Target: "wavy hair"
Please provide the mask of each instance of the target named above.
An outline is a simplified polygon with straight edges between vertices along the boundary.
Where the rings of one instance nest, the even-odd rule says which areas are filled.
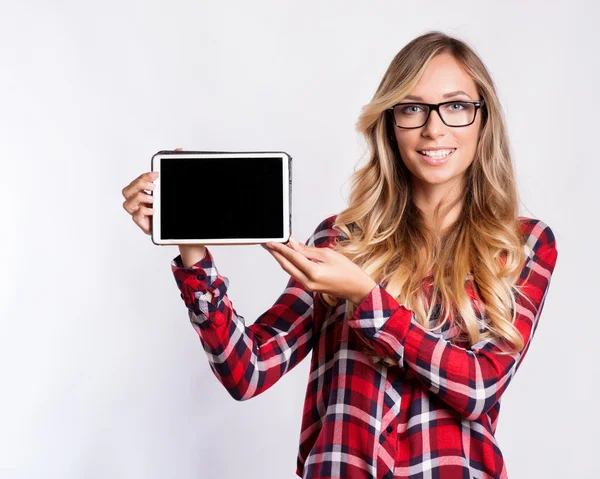
[[[518,352],[524,347],[523,337],[514,325],[516,314],[516,293],[522,294],[516,286],[526,257],[523,248],[526,238],[522,235],[518,213],[519,198],[503,114],[492,78],[481,60],[465,42],[438,31],[430,31],[414,39],[399,51],[390,64],[370,102],[362,108],[356,127],[366,140],[370,157],[364,166],[353,172],[348,207],[339,213],[332,227],[343,233],[346,238],[338,238],[331,247],[357,264],[401,304],[413,311],[415,319],[428,331],[434,331],[451,319],[458,332],[453,340],[458,344],[471,345],[482,339],[503,338]],[[386,109],[401,101],[415,87],[432,58],[442,53],[451,54],[474,81],[484,103],[475,157],[463,178],[463,204],[458,220],[445,232],[426,226],[422,214],[413,202],[409,169],[404,165],[393,137],[393,125]],[[399,365],[393,358],[381,357],[360,334],[364,344],[363,351],[376,363]],[[476,295],[486,313],[480,318],[472,306],[466,283]],[[339,299],[319,292],[320,300],[333,307]],[[352,302],[346,301],[345,318],[351,317],[357,308]],[[439,203],[434,211],[434,222],[437,226],[440,207],[450,205]]]

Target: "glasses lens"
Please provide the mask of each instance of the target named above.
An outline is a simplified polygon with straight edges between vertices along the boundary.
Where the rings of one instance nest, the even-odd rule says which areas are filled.
[[[394,113],[396,124],[401,127],[408,128],[413,128],[422,126],[424,124],[428,114],[429,109],[426,105],[403,103],[405,104],[397,105],[394,109]]]
[[[404,103],[394,107],[394,115],[396,124],[401,127],[408,128],[415,128],[423,126],[426,122],[429,109],[426,105],[415,103]],[[459,101],[446,104],[440,106],[439,111],[443,120],[447,125],[454,126],[462,126],[470,124],[474,119],[476,109],[473,104]]]
[[[472,103],[460,102],[453,102],[445,105],[441,105],[439,109],[444,122],[451,126],[462,126],[471,123],[474,119],[475,111],[475,107]]]

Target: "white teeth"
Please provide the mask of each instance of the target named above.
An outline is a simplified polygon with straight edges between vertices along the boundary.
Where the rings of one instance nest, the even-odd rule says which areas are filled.
[[[444,150],[440,150],[420,151],[420,153],[424,154],[427,156],[435,158],[440,158],[444,157],[448,155],[454,151],[453,149],[448,149]]]

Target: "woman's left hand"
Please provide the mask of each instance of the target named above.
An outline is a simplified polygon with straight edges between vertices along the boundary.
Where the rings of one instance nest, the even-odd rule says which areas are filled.
[[[284,270],[305,286],[309,291],[325,293],[339,298],[343,298],[359,305],[374,287],[378,284],[356,264],[340,253],[328,247],[322,248],[308,246],[298,242],[291,236],[287,245],[271,242],[261,246],[272,254]]]

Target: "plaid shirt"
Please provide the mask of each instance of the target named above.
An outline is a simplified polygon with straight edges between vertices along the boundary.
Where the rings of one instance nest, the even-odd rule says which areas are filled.
[[[372,289],[349,320],[343,320],[344,300],[340,299],[335,307],[327,306],[291,276],[284,290],[274,304],[250,325],[236,312],[227,294],[228,278],[219,274],[208,249],[204,258],[190,268],[183,268],[180,254],[171,262],[172,271],[188,311],[190,320],[208,357],[211,370],[234,399],[246,400],[264,392],[313,351],[302,419],[296,474],[303,478],[387,479],[396,478],[507,478],[507,472],[499,446],[494,436],[500,408],[500,399],[525,356],[538,323],[557,257],[556,243],[552,230],[540,220],[521,217],[522,230],[528,237],[525,247],[527,258],[519,281],[532,304],[517,294],[517,315],[515,324],[525,340],[525,348],[520,354],[500,355],[496,352],[507,350],[499,340],[482,340],[466,349],[451,341],[455,330],[450,321],[434,332],[428,332],[417,323],[411,311],[402,306],[379,283]],[[342,233],[331,228],[336,215],[323,219],[305,245],[328,248]],[[362,342],[356,335],[363,335],[380,355],[396,358],[401,366],[373,364],[360,347]],[[466,287],[481,325],[485,316],[467,276]],[[208,302],[205,291],[210,291],[214,297]]]

